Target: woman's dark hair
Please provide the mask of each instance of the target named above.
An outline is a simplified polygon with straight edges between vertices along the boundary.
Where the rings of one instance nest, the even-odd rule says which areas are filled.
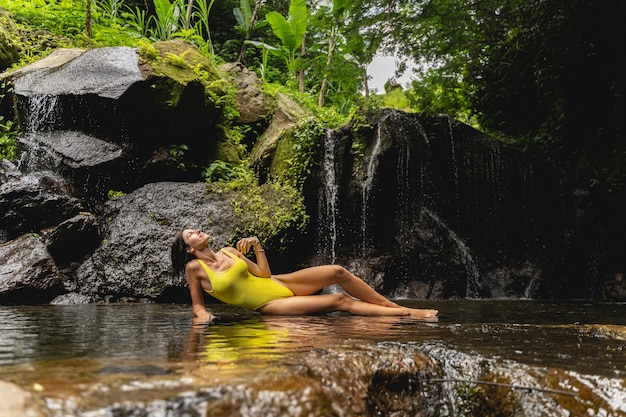
[[[171,250],[171,259],[173,270],[175,275],[178,275],[182,272],[184,272],[186,264],[191,260],[195,259],[196,257],[188,252],[189,246],[185,242],[183,238],[183,229],[176,234],[172,243]]]

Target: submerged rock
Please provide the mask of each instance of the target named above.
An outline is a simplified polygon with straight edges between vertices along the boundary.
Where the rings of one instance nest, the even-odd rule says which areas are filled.
[[[33,398],[32,394],[24,390],[17,385],[4,381],[0,381],[0,414],[4,417],[43,417],[44,415]]]

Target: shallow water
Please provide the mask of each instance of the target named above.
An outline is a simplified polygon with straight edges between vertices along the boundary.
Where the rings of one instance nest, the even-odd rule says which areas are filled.
[[[204,377],[212,381],[227,380],[236,376],[265,374],[301,364],[304,355],[314,352],[351,351],[384,345],[412,346],[430,353],[442,349],[527,366],[547,372],[556,368],[561,373],[625,382],[626,376],[626,304],[612,303],[522,301],[404,301],[404,305],[440,309],[438,322],[427,322],[406,318],[384,317],[358,317],[342,314],[303,317],[265,316],[224,305],[207,306],[219,317],[209,325],[192,324],[190,305],[131,305],[21,306],[0,306],[0,380],[14,382],[28,390],[45,391],[50,407],[69,407],[49,399],[84,395],[85,391],[106,391],[107,395],[98,395],[99,404],[91,403],[92,408],[124,400],[110,384],[124,384],[119,393],[161,375],[184,375],[202,368]],[[576,388],[561,380],[557,385],[567,390]],[[623,415],[619,408],[605,415]],[[173,393],[181,388],[178,382],[171,386]]]

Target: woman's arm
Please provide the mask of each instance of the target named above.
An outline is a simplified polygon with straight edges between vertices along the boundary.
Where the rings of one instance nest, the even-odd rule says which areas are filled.
[[[255,236],[240,239],[236,245],[238,249],[230,248],[232,253],[234,253],[247,263],[249,271],[254,275],[260,277],[271,277],[271,270],[264,250],[261,245],[259,239]],[[255,247],[256,263],[252,261],[244,255],[249,251],[251,247]]]
[[[200,271],[201,267],[197,262],[192,261],[187,264],[185,270],[185,276],[189,286],[192,303],[192,309],[199,322],[211,322],[215,316],[206,310],[203,297],[203,289],[201,283]]]

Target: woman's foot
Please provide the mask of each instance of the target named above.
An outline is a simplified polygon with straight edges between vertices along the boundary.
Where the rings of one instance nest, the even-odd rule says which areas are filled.
[[[422,319],[436,319],[438,312],[438,310],[432,309],[416,309],[406,308],[409,312],[407,315],[411,317]]]

